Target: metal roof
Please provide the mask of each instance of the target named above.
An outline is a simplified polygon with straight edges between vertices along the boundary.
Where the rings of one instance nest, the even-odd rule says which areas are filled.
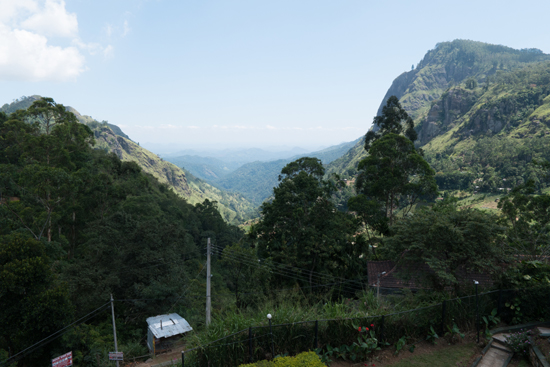
[[[162,338],[170,337],[176,335],[182,334],[187,332],[193,330],[187,321],[177,314],[173,312],[172,314],[162,315],[147,318],[147,322],[149,326],[149,329],[157,339]],[[161,321],[162,323],[162,329],[161,326]]]

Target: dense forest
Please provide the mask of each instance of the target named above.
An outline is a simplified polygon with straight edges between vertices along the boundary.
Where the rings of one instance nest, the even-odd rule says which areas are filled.
[[[227,224],[220,215],[214,203],[207,200],[200,204],[190,205],[154,178],[143,173],[139,166],[132,162],[123,162],[114,154],[93,148],[95,137],[89,128],[51,99],[37,100],[29,109],[0,115],[0,300],[2,312],[1,322],[0,351],[13,355],[108,302],[112,293],[118,299],[129,300],[116,304],[121,338],[139,340],[144,331],[145,318],[172,310],[194,320],[196,287],[201,288],[202,280],[197,279],[202,267],[203,246],[208,236],[221,249],[238,241],[244,235],[238,228]],[[36,365],[67,348],[76,348],[80,351],[75,360],[83,364],[94,363],[93,348],[105,348],[104,342],[113,339],[105,317],[71,330],[71,334],[25,356],[24,365]]]

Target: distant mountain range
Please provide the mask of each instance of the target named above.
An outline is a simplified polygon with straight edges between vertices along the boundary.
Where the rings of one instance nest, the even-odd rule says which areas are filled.
[[[259,157],[272,157],[277,155],[273,152],[266,152],[259,149],[239,151],[232,155],[229,154],[223,158],[206,157],[186,155],[177,157],[167,156],[165,159],[187,170],[194,175],[203,179],[223,190],[240,193],[254,204],[259,206],[263,201],[272,195],[273,189],[278,184],[278,176],[285,165],[292,161],[305,156],[318,158],[326,165],[341,156],[357,143],[357,140],[329,147],[319,151],[292,155],[285,159],[261,161]],[[241,164],[242,160],[231,161],[231,159],[241,159],[250,152],[256,152],[258,158],[253,162]],[[281,152],[285,155],[290,152]]]
[[[426,158],[435,170],[438,184],[441,190],[468,190],[480,192],[505,192],[510,188],[529,179],[535,180],[541,189],[547,187],[529,163],[535,158],[550,159],[550,56],[536,49],[518,50],[503,46],[463,40],[441,43],[427,53],[414,70],[403,73],[395,79],[381,102],[379,112],[391,95],[396,95],[405,109],[414,118],[419,137],[416,145],[422,148]],[[181,150],[180,154],[160,157],[135,143],[115,125],[97,121],[68,107],[84,123],[94,131],[99,149],[109,150],[124,160],[135,160],[144,171],[158,178],[192,203],[201,202],[205,199],[217,201],[222,214],[228,222],[238,223],[258,215],[257,207],[271,195],[281,169],[289,162],[303,156],[317,157],[326,165],[327,175],[335,173],[352,182],[357,173],[357,164],[366,155],[362,138],[314,152],[290,149],[282,152],[253,149],[200,152],[192,150]],[[1,107],[2,112],[11,113],[18,109],[27,108],[40,96],[23,97]],[[352,192],[351,187],[341,196],[342,206]]]

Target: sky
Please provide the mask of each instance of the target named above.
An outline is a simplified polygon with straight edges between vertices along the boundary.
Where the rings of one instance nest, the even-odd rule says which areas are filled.
[[[216,149],[250,147],[269,148],[297,146],[311,150],[357,139],[367,131],[387,90],[395,78],[415,65],[439,42],[467,39],[519,48],[538,48],[550,54],[550,41],[547,17],[550,12],[550,1],[478,1],[444,2],[439,1],[299,0],[218,0],[0,0],[0,104],[9,103],[22,96],[39,95],[51,97],[58,103],[74,107],[82,114],[120,126],[133,140],[162,152],[172,149]]]

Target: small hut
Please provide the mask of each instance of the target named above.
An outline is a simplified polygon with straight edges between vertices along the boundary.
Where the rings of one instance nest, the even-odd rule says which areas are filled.
[[[192,328],[187,321],[177,314],[173,313],[171,314],[161,315],[153,317],[150,317],[146,320],[148,324],[147,344],[149,349],[154,355],[172,349],[172,347],[177,341],[181,339],[184,333],[192,330]]]

